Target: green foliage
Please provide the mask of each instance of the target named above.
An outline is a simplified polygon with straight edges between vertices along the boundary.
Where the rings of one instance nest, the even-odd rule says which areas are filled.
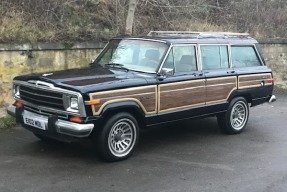
[[[16,125],[16,119],[14,117],[8,116],[6,117],[4,117],[0,118],[0,130],[2,129],[6,129]]]
[[[65,48],[66,49],[70,49],[74,46],[74,42],[70,41],[65,41],[63,44]]]

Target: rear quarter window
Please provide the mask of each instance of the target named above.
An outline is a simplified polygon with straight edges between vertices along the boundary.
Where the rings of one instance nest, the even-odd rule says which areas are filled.
[[[234,68],[247,67],[261,66],[262,65],[255,50],[253,46],[233,46],[231,47],[232,59],[232,65]]]

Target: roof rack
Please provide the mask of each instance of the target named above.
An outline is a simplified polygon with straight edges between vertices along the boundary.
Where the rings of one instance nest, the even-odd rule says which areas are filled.
[[[171,36],[189,37],[197,37],[195,38],[204,37],[249,37],[249,34],[247,33],[243,33],[225,32],[203,32],[185,31],[150,31],[147,36],[157,37],[160,36],[160,37]]]

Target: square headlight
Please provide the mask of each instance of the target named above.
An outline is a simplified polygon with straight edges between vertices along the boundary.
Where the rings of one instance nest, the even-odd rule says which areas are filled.
[[[78,98],[76,97],[70,97],[70,108],[76,110],[78,110],[79,109]]]
[[[13,96],[17,98],[20,98],[20,86],[19,85],[15,85],[14,83],[13,88]]]

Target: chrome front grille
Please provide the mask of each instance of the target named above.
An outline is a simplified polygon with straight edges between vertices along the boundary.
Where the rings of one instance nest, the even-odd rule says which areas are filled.
[[[20,95],[21,99],[35,105],[37,105],[50,108],[61,110],[65,110],[64,104],[63,101],[63,94],[61,93],[54,92],[48,91],[41,89],[36,88],[38,87],[32,87],[21,85],[20,88]]]
[[[23,102],[25,108],[29,110],[46,116],[55,115],[55,113],[59,117],[63,119],[68,118],[68,115],[79,115],[82,117],[86,117],[85,104],[81,93],[61,88],[57,87],[50,83],[41,81],[33,80],[25,81],[13,80],[13,87],[18,86],[19,94],[14,96],[15,99]],[[79,105],[79,110],[71,110],[69,107],[69,97],[77,97]]]

